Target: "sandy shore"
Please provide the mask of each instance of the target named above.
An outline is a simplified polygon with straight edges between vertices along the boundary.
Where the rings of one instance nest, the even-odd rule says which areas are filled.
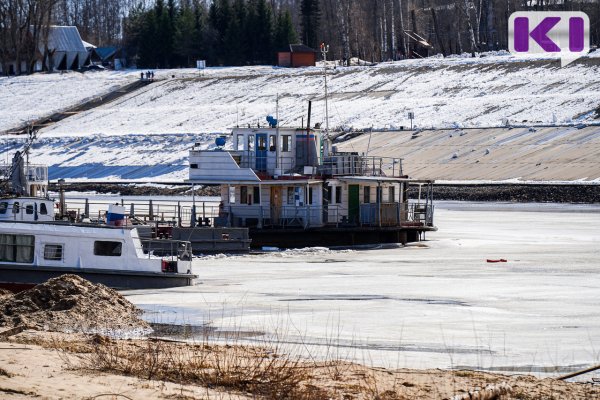
[[[472,371],[385,369],[343,362],[320,363],[308,361],[277,366],[277,376],[280,380],[271,382],[274,387],[283,383],[290,386],[288,395],[276,395],[267,392],[257,383],[235,381],[231,361],[243,351],[233,346],[218,347],[205,344],[201,345],[143,340],[112,340],[92,335],[51,333],[35,331],[25,331],[0,342],[0,398],[21,399],[27,398],[58,399],[241,399],[267,398],[334,399],[448,399],[473,393],[489,385],[509,388],[511,394],[492,398],[505,399],[600,399],[600,388],[589,384],[572,383],[549,379],[540,379],[530,376],[510,376]],[[180,361],[189,356],[189,362],[210,349],[211,354],[219,354],[219,358],[211,358],[213,364],[207,361],[202,367],[211,373],[222,369],[222,385],[209,383],[199,371],[192,375],[170,371],[156,371],[154,377],[146,376],[153,367],[146,360],[141,372],[129,366],[129,371],[123,370],[123,364],[115,364],[113,369],[107,367],[106,355],[115,356],[117,348],[126,351],[120,356],[126,358],[140,349],[160,349],[163,355],[168,355],[171,363],[176,359]],[[244,370],[253,369],[256,361],[271,357],[259,349],[252,349],[254,361],[243,361]],[[292,380],[280,373],[286,368],[293,368]],[[265,373],[261,378],[269,386],[269,376]],[[173,363],[173,368],[183,371],[181,364]],[[222,368],[229,364],[227,372]],[[190,376],[197,376],[196,382]]]

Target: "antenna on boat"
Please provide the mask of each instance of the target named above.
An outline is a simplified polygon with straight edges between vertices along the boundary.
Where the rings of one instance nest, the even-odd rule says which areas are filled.
[[[324,67],[324,81],[325,103],[325,133],[324,137],[325,145],[323,146],[324,150],[325,156],[329,156],[329,126],[328,103],[328,99],[327,76],[327,54],[329,51],[329,45],[325,45],[324,42],[320,44],[320,49],[323,57]]]

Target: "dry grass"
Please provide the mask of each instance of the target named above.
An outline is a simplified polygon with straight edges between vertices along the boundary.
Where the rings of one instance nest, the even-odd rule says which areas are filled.
[[[160,340],[132,341],[114,340],[96,335],[89,343],[89,352],[84,353],[82,367],[87,369],[128,375],[151,380],[159,380],[185,384],[192,384],[249,394],[266,399],[312,399],[329,398],[326,394],[313,387],[303,384],[311,379],[311,371],[301,359],[279,354],[274,350],[249,346],[211,345],[207,343],[187,345]]]
[[[182,386],[190,385],[255,399],[278,399],[319,400],[323,399],[364,400],[450,399],[454,396],[478,391],[489,385],[506,382],[514,389],[512,395],[501,396],[501,400],[556,399],[600,399],[600,392],[596,387],[528,376],[510,376],[474,371],[414,370],[393,370],[369,367],[354,363],[334,360],[316,361],[289,355],[299,353],[282,351],[275,340],[260,347],[241,344],[214,344],[207,339],[195,344],[154,339],[140,340],[119,340],[97,335],[92,336],[59,334],[35,336],[27,338],[23,336],[15,339],[59,350],[65,365],[74,369],[120,374],[155,381],[173,382]],[[180,399],[187,399],[182,392]]]

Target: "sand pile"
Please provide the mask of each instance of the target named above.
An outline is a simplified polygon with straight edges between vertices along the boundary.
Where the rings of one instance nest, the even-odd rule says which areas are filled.
[[[22,326],[33,329],[68,332],[70,331],[87,332],[141,331],[149,329],[148,323],[140,319],[141,311],[116,291],[100,284],[94,284],[76,275],[61,275],[33,288],[11,296],[0,296],[0,327]]]

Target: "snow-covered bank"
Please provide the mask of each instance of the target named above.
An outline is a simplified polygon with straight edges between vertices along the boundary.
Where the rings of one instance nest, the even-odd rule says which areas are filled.
[[[0,132],[16,128],[24,124],[66,109],[83,102],[117,89],[133,80],[136,75],[131,73],[111,72],[85,73],[70,72],[62,74],[36,74],[28,76],[10,77],[0,77]]]
[[[599,58],[587,57],[561,69],[557,60],[544,58],[526,59],[499,55],[481,58],[437,58],[334,69],[330,71],[330,125],[357,128],[410,126],[407,111],[414,111],[416,125],[422,128],[464,126],[499,126],[507,121],[531,124],[588,121],[595,117],[594,111],[600,103]],[[230,126],[263,123],[266,114],[274,114],[276,97],[280,96],[280,119],[284,125],[299,124],[306,115],[307,99],[315,100],[312,120],[321,123],[324,119],[322,68],[289,69],[264,66],[251,67],[211,68],[204,70],[173,70],[157,71],[157,83],[100,108],[77,115],[44,130],[44,134],[58,135],[158,133],[191,133],[226,132]],[[27,116],[44,114],[64,104],[99,94],[112,84],[139,78],[138,71],[20,77],[0,80],[0,130],[15,125]]]
[[[367,152],[371,155],[404,157],[405,173],[413,177],[453,181],[533,181],[589,182],[600,179],[599,127],[577,129],[580,122],[597,122],[595,109],[600,105],[600,60],[595,53],[561,69],[557,60],[545,58],[523,59],[507,55],[493,55],[488,57],[409,60],[372,66],[338,68],[330,70],[330,123],[336,127],[389,129],[409,126],[407,111],[415,111],[415,125],[420,127],[503,126],[506,122],[529,126],[556,122],[573,126],[487,130],[479,129],[422,132],[416,135],[405,131],[374,133],[372,143],[366,134],[339,146],[343,150]],[[42,130],[32,152],[32,161],[50,165],[50,177],[81,181],[125,181],[180,182],[187,176],[187,152],[195,142],[211,147],[217,134],[229,132],[231,126],[266,124],[265,115],[274,113],[278,95],[280,120],[283,125],[299,125],[306,120],[307,99],[314,100],[312,122],[323,122],[324,116],[322,68],[292,69],[258,66],[243,67],[156,71],[157,81],[104,106],[74,115]],[[0,78],[0,129],[18,126],[24,119],[38,117],[138,78],[139,71],[122,72],[72,73],[10,78]],[[9,135],[0,139],[0,151],[5,163],[24,141]]]

